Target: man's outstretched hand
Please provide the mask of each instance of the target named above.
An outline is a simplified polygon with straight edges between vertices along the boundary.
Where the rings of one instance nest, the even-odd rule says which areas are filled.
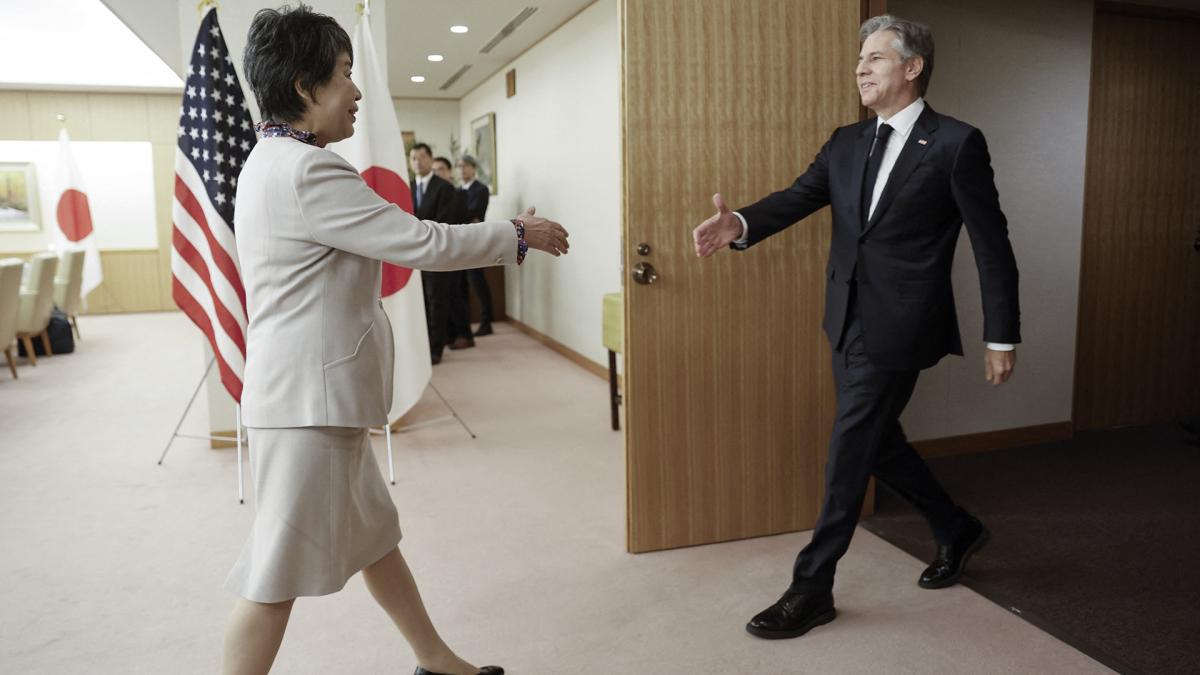
[[[994,386],[1003,384],[1010,378],[1016,363],[1016,351],[1002,351],[985,348],[985,377]]]
[[[535,207],[531,206],[519,217],[525,228],[525,240],[529,248],[540,250],[555,256],[567,253],[569,248],[568,240],[569,234],[559,223],[535,215]]]
[[[713,203],[717,212],[694,229],[693,236],[697,257],[708,257],[718,250],[727,246],[742,236],[743,229],[741,220],[728,209],[721,194],[713,194]]]

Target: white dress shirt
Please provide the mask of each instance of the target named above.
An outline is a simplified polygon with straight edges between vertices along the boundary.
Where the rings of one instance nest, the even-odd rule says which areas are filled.
[[[887,141],[873,190],[867,220],[872,216],[896,162],[916,122],[926,107],[923,98],[918,97],[915,101],[888,119],[877,118],[877,125],[888,124],[893,130]],[[742,237],[733,243],[737,244],[745,244],[748,238],[748,224],[740,212],[734,212],[742,224]],[[988,348],[997,351],[1013,351],[1016,347],[1012,344],[996,343],[985,343]]]

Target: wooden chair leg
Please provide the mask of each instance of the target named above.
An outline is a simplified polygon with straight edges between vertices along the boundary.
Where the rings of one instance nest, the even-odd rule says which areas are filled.
[[[48,330],[43,330],[40,337],[46,356],[54,356],[51,347],[48,335]]]
[[[36,367],[37,363],[36,357],[30,335],[23,335],[21,339],[26,351],[26,356],[32,365]]]
[[[5,348],[4,352],[10,369],[14,378],[15,379],[19,379],[17,370],[15,365],[15,361],[11,346]]]
[[[616,352],[608,350],[610,389],[611,425],[613,430],[619,430],[619,414],[620,396],[618,392]]]

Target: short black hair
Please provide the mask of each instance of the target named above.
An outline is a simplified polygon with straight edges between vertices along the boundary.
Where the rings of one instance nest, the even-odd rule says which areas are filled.
[[[285,5],[277,9],[264,9],[257,12],[252,20],[243,57],[244,71],[258,104],[262,119],[283,122],[292,122],[303,116],[307,106],[296,89],[295,82],[315,100],[315,88],[329,81],[341,55],[346,53],[353,60],[352,44],[346,31],[331,17],[318,13],[302,3],[294,8]]]
[[[410,151],[415,150],[422,150],[428,155],[432,158],[432,151],[429,145],[423,142],[418,142],[413,145]]]
[[[438,156],[433,159],[434,162],[440,162],[444,164],[447,169],[452,169],[453,165],[448,159],[442,156]]]

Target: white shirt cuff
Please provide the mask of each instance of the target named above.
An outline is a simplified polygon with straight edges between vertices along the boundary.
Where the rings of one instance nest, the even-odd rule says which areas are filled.
[[[736,211],[732,213],[738,218],[742,225],[742,236],[733,242],[734,245],[743,246],[748,243],[748,225],[746,220],[740,213]]]
[[[985,344],[987,348],[996,351],[1015,351],[1015,344],[999,343],[993,343],[989,342]]]

